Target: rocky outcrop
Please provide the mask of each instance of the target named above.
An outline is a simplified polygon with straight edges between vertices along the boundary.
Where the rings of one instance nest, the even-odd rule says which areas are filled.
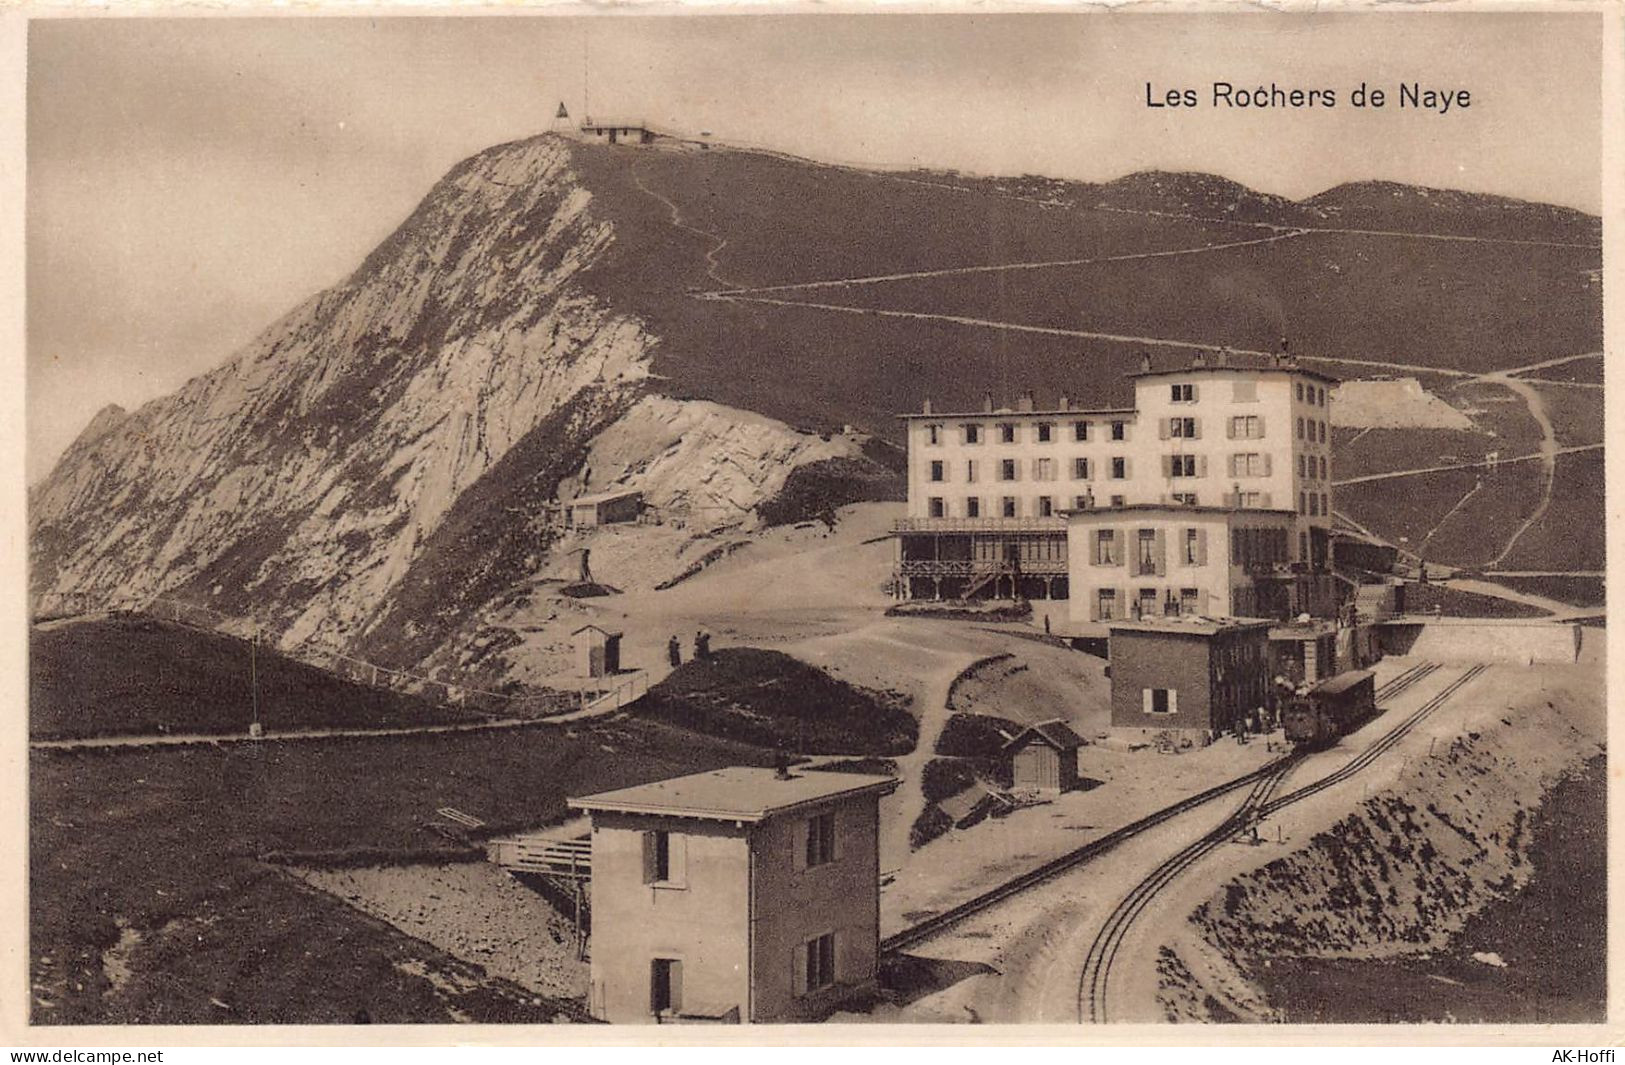
[[[619,238],[617,221],[601,211],[573,165],[577,148],[561,138],[542,137],[491,148],[455,167],[345,282],[308,300],[220,367],[132,413],[104,410],[31,496],[32,593],[39,599],[74,592],[123,601],[163,594],[257,622],[289,649],[308,646],[375,653],[383,665],[407,666],[431,654],[504,590],[547,565],[558,500],[619,484],[634,486],[668,519],[708,528],[751,524],[754,507],[777,492],[796,463],[855,455],[857,445],[793,430],[775,420],[709,403],[651,395],[650,357],[661,338],[582,282]]]

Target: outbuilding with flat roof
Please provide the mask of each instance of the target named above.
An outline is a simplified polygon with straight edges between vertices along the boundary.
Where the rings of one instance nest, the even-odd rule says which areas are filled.
[[[1265,709],[1270,698],[1268,644],[1270,622],[1256,619],[1181,617],[1118,622],[1110,626],[1109,648],[1113,731],[1132,730],[1148,735],[1168,731],[1200,743],[1247,720],[1254,711]]]
[[[622,1023],[781,1022],[816,1020],[875,987],[879,947],[879,799],[899,786],[895,778],[825,772],[733,767],[568,800],[571,807],[592,815],[592,968],[589,1007],[595,1017]]]

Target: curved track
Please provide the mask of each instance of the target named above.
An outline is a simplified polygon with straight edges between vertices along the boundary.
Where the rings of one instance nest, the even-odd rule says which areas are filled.
[[[1079,1019],[1097,1023],[1107,1021],[1107,994],[1113,963],[1134,922],[1160,892],[1207,855],[1258,820],[1354,776],[1399,743],[1412,730],[1488,667],[1480,663],[1467,669],[1411,714],[1339,769],[1314,782],[1276,798],[1272,794],[1293,766],[1284,759],[1268,767],[1272,774],[1256,783],[1241,806],[1223,823],[1162,863],[1123,898],[1108,916],[1086,956],[1079,989]],[[1401,674],[1377,693],[1378,698],[1391,698],[1438,670],[1438,664],[1424,663]]]
[[[1002,901],[1047,881],[1105,852],[1155,826],[1248,785],[1254,786],[1248,797],[1248,805],[1267,801],[1286,774],[1302,757],[1291,752],[1251,772],[1198,793],[1115,830],[948,910],[930,917],[881,941],[882,953],[894,952],[916,944]],[[1437,669],[1437,664],[1422,663],[1397,676],[1375,694],[1378,699],[1391,698]],[[1267,790],[1258,786],[1269,781]]]

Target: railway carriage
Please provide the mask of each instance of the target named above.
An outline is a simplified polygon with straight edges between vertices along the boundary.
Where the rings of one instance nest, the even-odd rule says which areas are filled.
[[[1364,670],[1353,670],[1332,677],[1293,697],[1288,701],[1283,718],[1286,739],[1300,747],[1309,748],[1327,746],[1376,715],[1374,673]]]

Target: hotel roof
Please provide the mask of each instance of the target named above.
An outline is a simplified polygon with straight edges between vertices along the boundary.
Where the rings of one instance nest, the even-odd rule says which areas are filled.
[[[1061,418],[1092,417],[1135,417],[1138,413],[1137,408],[1081,408],[1066,407],[1053,409],[1033,410],[1017,410],[1006,408],[976,410],[972,411],[918,411],[894,415],[899,419],[924,419],[933,420],[956,419],[1035,418],[1042,417]]]
[[[794,809],[863,794],[887,795],[901,783],[895,778],[833,772],[799,771],[782,778],[775,769],[752,767],[730,767],[567,800],[570,808],[595,812],[619,812],[742,822],[759,822]]]
[[[1134,378],[1207,373],[1225,373],[1239,371],[1254,373],[1274,373],[1293,374],[1316,379],[1331,385],[1342,383],[1340,379],[1324,372],[1304,367],[1292,358],[1282,362],[1274,356],[1259,352],[1232,352],[1221,362],[1216,355],[1207,357],[1202,364],[1188,362],[1179,366],[1153,367],[1128,373],[1125,377]],[[1312,355],[1302,357],[1313,362]]]

